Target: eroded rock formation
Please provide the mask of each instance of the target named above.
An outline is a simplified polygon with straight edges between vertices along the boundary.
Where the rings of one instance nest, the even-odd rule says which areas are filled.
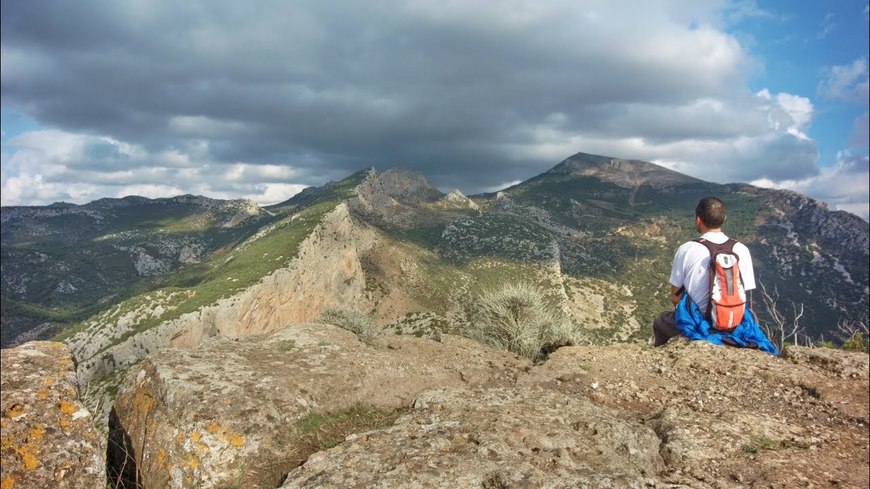
[[[441,342],[404,336],[382,336],[368,345],[349,332],[329,325],[293,325],[270,336],[244,339],[211,338],[194,351],[168,349],[153,355],[128,374],[117,398],[112,429],[113,439],[128,442],[126,462],[110,459],[110,467],[134,467],[142,487],[243,487],[266,484],[300,487],[801,487],[815,486],[866,487],[868,483],[868,355],[823,349],[788,348],[782,357],[682,340],[654,349],[633,345],[562,347],[540,366],[456,336],[443,335]],[[383,409],[405,409],[389,426],[352,434],[336,447],[304,452],[293,434],[299,420],[313,413],[330,414],[360,403]]]
[[[309,412],[325,413],[345,409],[360,403],[390,410],[409,406],[419,393],[428,389],[486,385],[507,387],[514,384],[523,369],[530,368],[528,361],[509,354],[489,350],[468,339],[447,335],[439,342],[407,336],[384,337],[376,346],[364,344],[356,335],[334,326],[305,324],[292,326],[270,336],[232,340],[220,336],[206,341],[195,351],[167,349],[150,356],[128,374],[117,397],[110,423],[110,475],[126,478],[130,488],[137,479],[144,488],[186,487],[275,487],[307,454],[298,453],[293,440],[293,424]]]

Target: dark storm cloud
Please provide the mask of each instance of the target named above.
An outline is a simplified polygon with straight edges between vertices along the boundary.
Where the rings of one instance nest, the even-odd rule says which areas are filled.
[[[719,2],[506,2],[495,9],[489,2],[241,2],[13,1],[2,3],[3,103],[65,132],[97,138],[58,160],[43,181],[83,178],[103,170],[112,175],[89,180],[94,186],[122,176],[137,184],[156,184],[154,165],[171,169],[201,167],[199,172],[167,171],[181,182],[208,179],[209,188],[220,190],[275,181],[265,180],[221,181],[232,164],[288,166],[295,184],[321,184],[367,166],[401,166],[425,172],[439,186],[473,191],[536,174],[575,152],[614,149],[614,156],[683,161],[688,167],[704,168],[707,145],[727,148],[732,140],[758,137],[753,152],[760,160],[734,158],[733,179],[783,173],[777,167],[758,173],[767,150],[787,158],[782,142],[790,114],[747,91],[745,79],[754,64],[735,39],[716,29]],[[792,178],[806,177],[814,171],[801,164],[790,168]],[[770,129],[772,111],[784,117],[782,128]]]

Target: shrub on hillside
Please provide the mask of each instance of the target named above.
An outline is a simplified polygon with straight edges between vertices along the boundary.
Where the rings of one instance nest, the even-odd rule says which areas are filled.
[[[371,318],[357,311],[338,309],[327,309],[322,312],[317,321],[321,323],[334,325],[355,333],[360,337],[366,340],[370,340],[374,337],[377,330],[377,325]]]
[[[542,291],[533,285],[525,283],[504,285],[500,288],[485,292],[481,295],[477,304],[477,325],[471,332],[473,337],[494,347],[511,351],[536,361],[542,359],[559,346],[588,343],[588,337],[583,329],[569,322],[558,308],[549,303]]]
[[[866,353],[870,352],[870,336],[865,336],[864,332],[857,332],[843,342],[843,349],[847,351],[852,351]]]

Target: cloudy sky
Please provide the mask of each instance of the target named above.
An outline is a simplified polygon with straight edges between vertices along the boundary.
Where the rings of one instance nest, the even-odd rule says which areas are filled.
[[[490,190],[532,177],[578,151],[656,162],[696,177],[721,183],[738,181],[797,190],[868,219],[868,0],[819,1],[689,0],[658,1],[612,0],[448,0],[286,1],[2,0],[2,205],[41,205],[59,201],[79,203],[133,194],[154,197],[191,193],[220,198],[249,198],[261,203],[281,202],[308,185],[320,185],[362,168],[400,166],[424,172],[442,190],[460,189],[467,193]]]

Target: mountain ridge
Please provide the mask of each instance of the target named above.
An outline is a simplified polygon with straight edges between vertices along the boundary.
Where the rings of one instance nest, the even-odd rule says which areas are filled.
[[[679,212],[689,212],[699,192],[708,190],[752,196],[764,205],[778,207],[777,215],[766,219],[781,219],[781,223],[773,225],[790,233],[795,226],[822,239],[828,247],[843,248],[837,241],[845,236],[857,245],[848,253],[857,259],[867,244],[866,226],[858,217],[845,213],[831,213],[823,203],[790,191],[763,189],[746,184],[713,184],[683,175],[653,163],[577,153],[544,172],[523,182],[500,191],[500,195],[509,196],[520,205],[514,207],[541,223],[552,221],[550,232],[566,225],[590,234],[590,228],[612,220],[614,230],[631,223],[631,219],[642,219],[648,207],[655,207],[656,192],[664,191],[668,199],[685,192],[692,195],[680,200],[686,206]],[[288,208],[314,205],[321,201],[350,198],[351,210],[380,224],[394,227],[400,232],[420,231],[420,220],[432,221],[429,242],[440,242],[446,225],[456,218],[472,219],[478,214],[492,210],[503,217],[506,201],[495,198],[495,194],[480,194],[463,200],[453,193],[446,195],[430,184],[425,176],[405,169],[389,169],[381,174],[371,166],[337,182],[331,182],[321,187],[309,187],[287,201],[263,207],[241,199],[227,201],[188,194],[169,198],[151,199],[134,196],[117,199],[101,199],[87,204],[37,207],[3,207],[4,243],[8,251],[25,248],[10,248],[22,234],[14,225],[17,220],[50,218],[62,215],[82,215],[94,221],[93,227],[103,229],[111,216],[104,213],[143,206],[156,209],[166,205],[224,210],[224,217],[216,220],[213,216],[189,217],[187,224],[171,223],[168,229],[149,224],[163,240],[167,234],[162,230],[180,228],[200,235],[214,225],[233,228],[244,222],[264,222],[279,219]],[[150,268],[159,273],[169,273],[233,243],[222,240],[204,249],[178,253],[170,260],[150,252],[138,252],[143,265],[133,269],[128,282],[146,270],[151,257],[163,261]],[[79,225],[80,229],[71,235],[60,233],[63,243],[85,239],[103,239],[95,232],[80,234],[88,225]],[[40,221],[32,230],[46,230],[42,235],[29,236],[17,242],[51,238],[51,224]],[[6,283],[3,300],[18,300]],[[35,256],[30,262],[43,260],[44,252],[20,251]],[[149,250],[147,246],[124,244],[113,247]],[[594,186],[585,199],[581,198],[584,186]],[[54,284],[61,289],[71,290],[70,285]],[[139,232],[122,230],[121,235]],[[9,274],[9,267],[5,267],[4,280]],[[735,214],[730,223],[740,222]],[[452,208],[453,214],[442,212]]]

